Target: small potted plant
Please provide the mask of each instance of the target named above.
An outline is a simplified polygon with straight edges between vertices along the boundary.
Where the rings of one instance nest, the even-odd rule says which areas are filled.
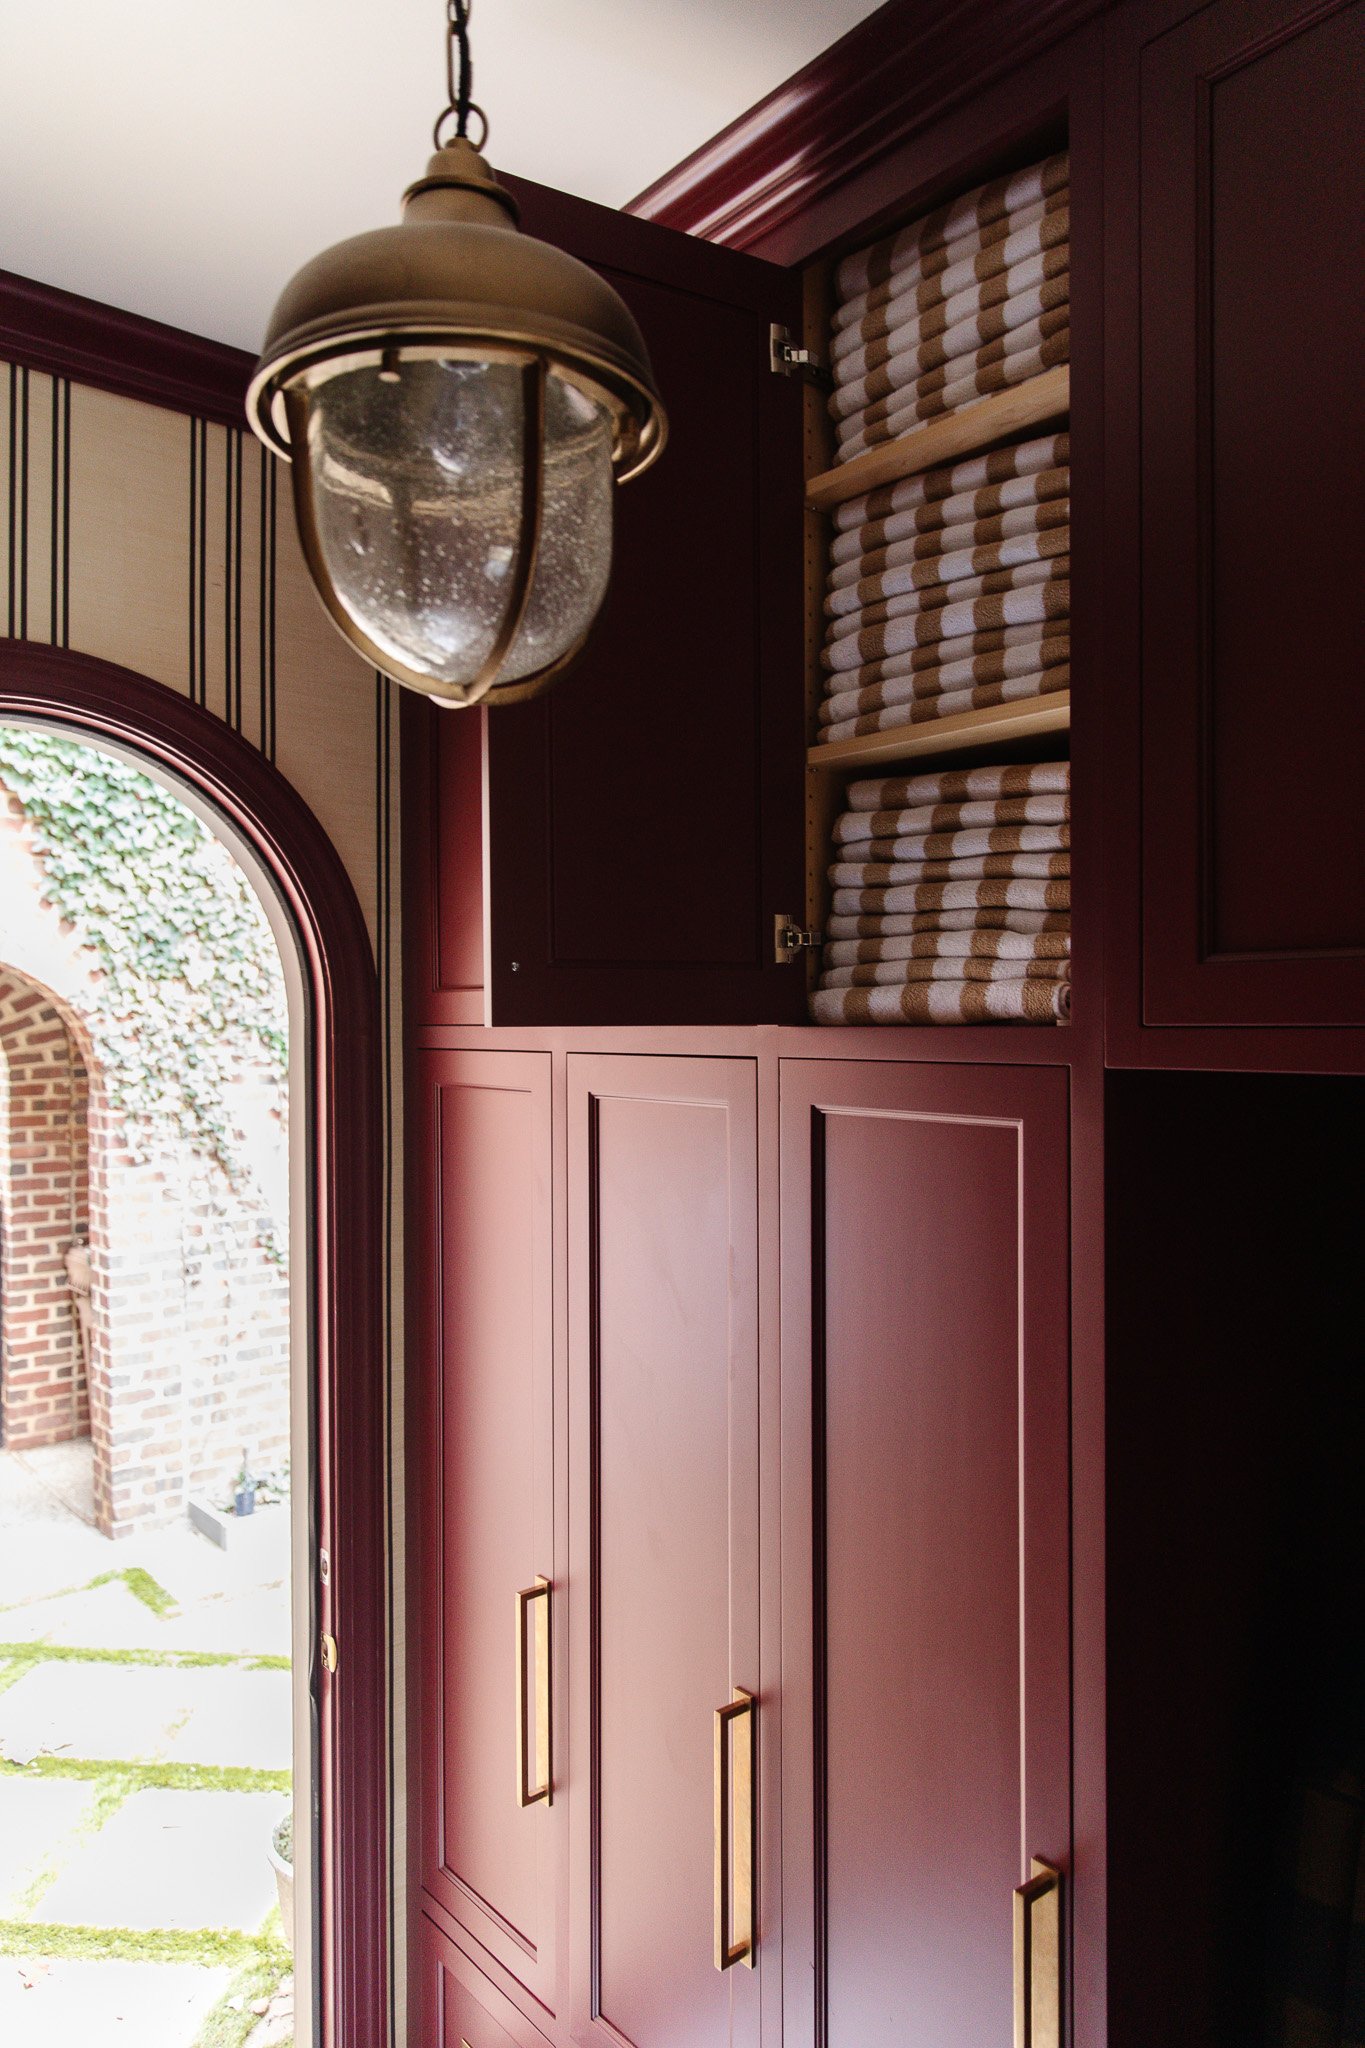
[[[241,1469],[234,1482],[234,1514],[239,1517],[248,1516],[254,1513],[258,1480],[251,1474],[248,1451],[244,1449]]]
[[[294,1947],[292,1829],[292,1808],[276,1826],[272,1834],[268,1854],[275,1876],[280,1915],[284,1941],[292,1955]]]

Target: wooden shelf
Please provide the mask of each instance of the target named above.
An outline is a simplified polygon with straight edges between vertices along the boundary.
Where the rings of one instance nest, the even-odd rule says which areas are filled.
[[[849,461],[811,478],[806,486],[807,504],[822,513],[876,488],[985,449],[1025,429],[1062,418],[1069,410],[1069,365],[1061,365],[1015,387],[985,397],[928,421],[897,440],[874,447]]]
[[[1069,730],[1070,689],[1039,697],[975,710],[808,748],[807,761],[810,769],[834,772],[995,745],[999,743]]]

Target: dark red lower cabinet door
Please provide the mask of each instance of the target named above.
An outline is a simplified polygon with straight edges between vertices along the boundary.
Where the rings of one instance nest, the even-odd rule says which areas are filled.
[[[409,1342],[414,1388],[409,1465],[415,1492],[410,1530],[418,1608],[416,1822],[420,1889],[552,2013],[557,2008],[557,1906],[567,1789],[562,1763],[560,1688],[549,1659],[563,1660],[563,1583],[557,1555],[552,1300],[551,1061],[548,1053],[422,1052],[409,1067]],[[554,1710],[548,1729],[550,1799],[522,1800],[540,1790],[547,1746],[536,1716]]]
[[[641,2048],[754,2048],[758,2038],[758,1976],[741,1962],[721,1971],[715,1961],[715,1718],[739,1690],[755,1696],[754,1710],[725,1724],[726,1756],[738,1763],[754,1731],[761,1772],[767,1700],[759,1675],[756,1069],[747,1060],[569,1056],[571,1764],[575,1793],[571,1826],[573,2039]],[[733,1781],[723,1844],[734,1904],[725,1931],[729,1947],[741,1941],[748,1889],[742,1865],[752,1815]]]
[[[1014,2036],[1013,1893],[1037,1857],[1064,1873],[1069,1872],[1067,1079],[1060,1071],[785,1061],[782,1076],[784,2039],[829,2048],[1004,2048]]]
[[[411,1992],[417,2016],[413,2048],[548,2048],[543,2036],[484,1980],[465,1956],[441,1933],[429,1918],[421,1917],[414,1957],[416,1979]]]

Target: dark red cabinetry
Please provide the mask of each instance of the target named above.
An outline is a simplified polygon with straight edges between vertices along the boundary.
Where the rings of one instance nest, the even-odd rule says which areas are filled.
[[[424,1022],[566,1023],[771,1022],[801,1016],[804,987],[773,959],[773,916],[803,902],[802,394],[770,369],[770,325],[800,326],[800,280],[775,266],[516,180],[524,227],[594,264],[621,293],[642,327],[670,418],[670,443],[654,469],[616,494],[612,586],[584,653],[560,686],[538,702],[489,714],[444,713],[416,702],[407,712],[404,773],[432,792],[407,846],[419,883],[425,967],[410,976],[410,993]]]
[[[786,2038],[876,2048],[930,2048],[1009,2040],[1014,2006],[1010,1898],[1035,1856],[1070,1870],[1067,1085],[1059,1072],[784,1060],[782,1068],[784,1951]]]
[[[1112,21],[1108,309],[1110,466],[1109,761],[1118,824],[1104,881],[1114,900],[1110,1053],[1118,1063],[1360,1068],[1365,1017],[1365,815],[1358,789],[1362,726],[1357,588],[1364,530],[1354,455],[1365,433],[1357,328],[1365,268],[1356,222],[1365,206],[1360,134],[1365,114],[1365,6],[1290,0],[1221,0],[1196,14],[1176,5],[1118,11]]]
[[[765,1722],[776,1710],[759,1677],[757,1170],[755,1065],[747,1060],[570,1056],[568,1062],[569,1253],[571,1430],[571,1679],[575,2041],[663,2048],[757,2048],[758,1978],[743,1964],[720,1972],[714,1961],[715,1723],[738,1689],[751,1694],[761,1771]]]
[[[518,1595],[548,1580],[548,1655],[563,1667],[564,1580],[556,1517],[565,1496],[557,1460],[555,1357],[552,1339],[551,1064],[548,1054],[480,1051],[426,1053],[410,1070],[410,1336],[420,1367],[414,1379],[415,1538],[422,1558],[417,1624],[417,1877],[422,1892],[551,2014],[557,2007],[566,1786],[553,1781],[551,1800],[520,1804],[522,1767],[534,1790],[536,1702],[563,1700],[533,1613],[519,1614]],[[559,1779],[566,1719],[560,1711],[549,1727],[552,1781]],[[518,1626],[524,1629],[525,1696],[518,1698]]]

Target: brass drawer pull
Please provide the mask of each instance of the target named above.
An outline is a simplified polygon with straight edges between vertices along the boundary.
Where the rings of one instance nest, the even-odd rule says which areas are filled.
[[[714,1959],[716,1970],[725,1971],[737,1963],[756,1967],[754,1911],[756,1699],[752,1694],[736,1688],[731,1703],[714,1711]]]
[[[1014,1891],[1014,2048],[1062,2048],[1061,1980],[1061,1874],[1054,1866],[1034,1857],[1029,1880]]]
[[[518,1591],[516,1601],[517,1801],[522,1808],[541,1802],[552,1804],[551,1723],[552,1718],[550,1601],[551,1581],[539,1575],[531,1587]],[[532,1779],[531,1730],[528,1712],[527,1655],[527,1616],[533,1605],[535,1610],[534,1633],[534,1783]]]

